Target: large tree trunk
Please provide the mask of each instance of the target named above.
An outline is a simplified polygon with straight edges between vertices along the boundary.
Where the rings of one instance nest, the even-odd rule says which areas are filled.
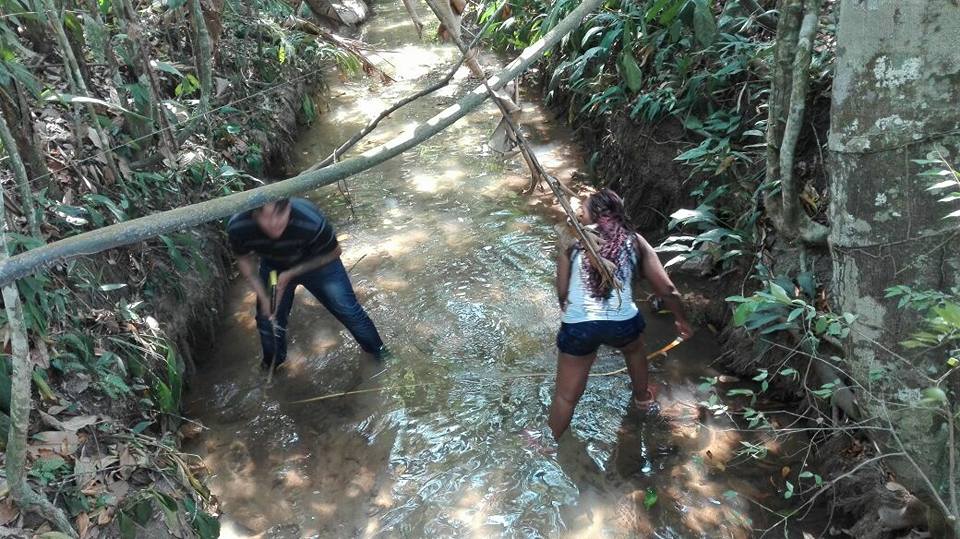
[[[918,466],[900,460],[894,464],[898,479],[940,513],[956,513],[956,507],[946,507],[943,501],[960,480],[950,458],[950,432],[946,422],[919,406],[920,391],[930,385],[927,374],[944,372],[943,359],[911,358],[917,369],[907,368],[892,355],[916,328],[917,318],[884,297],[885,288],[902,283],[921,289],[945,289],[960,284],[960,243],[956,226],[942,219],[946,211],[926,189],[931,182],[911,160],[943,156],[955,163],[960,161],[960,57],[957,53],[956,36],[960,34],[960,9],[954,3],[937,0],[874,0],[867,2],[845,1],[840,4],[837,56],[831,117],[830,245],[834,263],[832,287],[838,311],[858,314],[847,347],[847,371],[879,399],[860,395],[867,416],[889,420]],[[879,380],[871,380],[870,371],[886,366],[890,371]],[[953,381],[951,399],[957,399],[957,382]],[[930,492],[931,480],[940,492]]]

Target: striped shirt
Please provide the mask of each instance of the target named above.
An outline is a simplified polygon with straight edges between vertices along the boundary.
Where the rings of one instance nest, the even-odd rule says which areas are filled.
[[[334,228],[319,209],[310,201],[300,198],[291,198],[290,203],[290,213],[289,222],[281,236],[276,239],[269,238],[259,227],[253,217],[251,210],[234,215],[227,224],[228,236],[232,251],[238,256],[256,253],[268,266],[282,271],[315,257],[329,253],[336,248],[338,244]]]

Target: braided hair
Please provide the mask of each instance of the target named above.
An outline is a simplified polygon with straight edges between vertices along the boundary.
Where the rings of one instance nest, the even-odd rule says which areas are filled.
[[[586,205],[602,241],[599,251],[601,257],[613,263],[616,267],[615,278],[622,283],[626,279],[631,262],[630,251],[632,230],[627,223],[623,199],[610,189],[604,188],[593,194],[586,200]],[[588,293],[593,297],[600,300],[610,297],[612,290],[612,284],[603,282],[601,274],[590,262],[589,258],[585,256],[582,259],[582,271],[586,276]]]

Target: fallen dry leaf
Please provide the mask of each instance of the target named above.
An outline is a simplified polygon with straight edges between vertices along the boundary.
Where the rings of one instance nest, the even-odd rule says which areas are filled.
[[[59,431],[45,431],[33,435],[33,442],[28,446],[28,450],[35,456],[39,454],[41,450],[46,450],[55,452],[65,456],[69,456],[73,454],[79,446],[80,440],[79,436],[75,432]]]
[[[90,531],[91,523],[89,516],[86,512],[81,512],[76,518],[76,526],[79,533],[79,539],[86,539]]]
[[[96,423],[100,420],[100,417],[96,415],[87,415],[83,416],[77,416],[61,422],[63,429],[69,431],[76,431]]]
[[[0,526],[4,526],[14,521],[19,515],[19,510],[13,503],[11,499],[7,498],[0,505]]]
[[[97,524],[100,526],[104,526],[110,523],[113,519],[114,511],[115,511],[113,507],[107,507],[97,515]]]

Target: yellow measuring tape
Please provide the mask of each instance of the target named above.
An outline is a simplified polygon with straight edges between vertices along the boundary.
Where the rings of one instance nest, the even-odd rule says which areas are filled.
[[[428,382],[422,383],[379,387],[359,390],[340,392],[306,399],[291,401],[288,404],[300,404],[314,402],[346,396],[384,391],[395,389],[405,389],[432,385]],[[658,350],[647,355],[647,360],[651,360],[659,356],[666,356],[666,353],[680,344],[685,341],[680,337],[678,337]],[[521,378],[550,376],[556,373],[552,372],[545,372],[541,373],[528,373],[509,375],[497,380]],[[591,377],[610,376],[622,373],[627,372],[627,368],[625,367],[620,369],[603,373],[598,373],[590,374]],[[478,381],[460,381],[463,383],[485,383]]]

